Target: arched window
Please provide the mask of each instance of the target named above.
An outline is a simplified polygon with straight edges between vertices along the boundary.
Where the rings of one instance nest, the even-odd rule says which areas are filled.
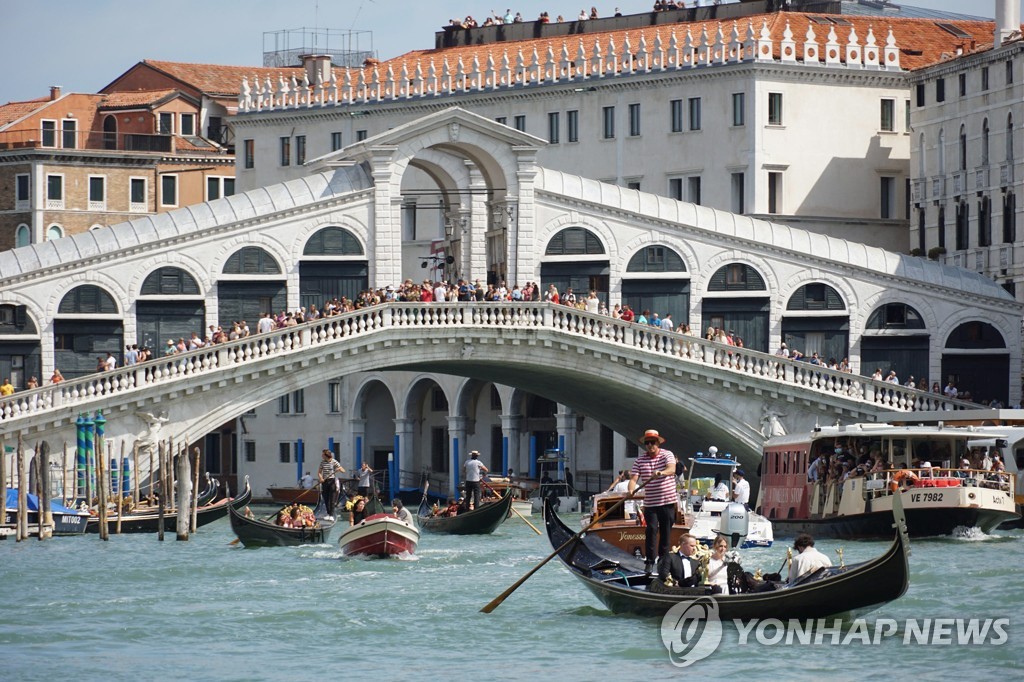
[[[824,283],[811,283],[802,286],[792,295],[787,304],[787,310],[795,311],[838,310],[845,310],[845,304],[839,293],[832,287]]]
[[[966,127],[962,124],[960,128],[958,140],[959,154],[959,170],[967,170],[967,142]]]
[[[18,247],[28,246],[31,242],[31,232],[29,226],[22,224],[17,227],[16,233],[15,246]]]
[[[1014,133],[1012,112],[1007,115],[1006,146],[1006,161],[1009,162],[1013,161],[1014,157]]]
[[[53,224],[48,228],[47,233],[47,240],[54,240],[62,238],[64,235],[64,231],[59,225]]]
[[[359,241],[352,232],[342,227],[330,226],[319,230],[309,238],[304,248],[303,255],[359,256],[364,254],[363,248]]]
[[[107,150],[117,150],[117,125],[116,116],[112,115],[107,115],[103,121],[103,148]]]
[[[985,349],[1006,348],[1006,344],[1000,332],[991,324],[979,321],[972,321],[961,324],[948,336],[945,347],[949,349]]]
[[[981,164],[983,166],[989,165],[989,125],[988,120],[986,117],[983,121],[982,130]]]
[[[144,281],[140,291],[140,295],[200,295],[201,291],[197,282],[194,277],[184,270],[176,267],[167,266],[158,269],[149,274]]]
[[[918,176],[922,178],[926,177],[927,173],[926,168],[926,144],[925,135],[922,131],[919,136],[919,165]]]
[[[869,317],[866,324],[866,329],[872,330],[893,329],[925,329],[925,324],[919,312],[911,306],[901,303],[888,303],[876,308]]]
[[[945,139],[944,130],[940,129],[938,136],[938,146],[937,150],[938,158],[938,174],[942,175],[946,172],[945,153]]]
[[[106,290],[94,285],[80,285],[67,293],[61,301],[58,307],[58,314],[118,314],[118,308],[112,296]]]
[[[570,227],[562,230],[555,235],[548,244],[545,254],[550,256],[565,255],[589,255],[604,254],[605,250],[597,236],[591,231],[581,227]]]
[[[685,272],[686,268],[682,257],[672,249],[664,246],[649,246],[637,252],[630,260],[627,266],[627,272]]]
[[[718,269],[712,277],[708,286],[708,292],[739,291],[766,291],[766,286],[763,278],[757,270],[748,264],[732,263]]]
[[[254,275],[259,274],[281,274],[282,270],[280,266],[270,253],[259,247],[252,246],[243,248],[231,255],[227,260],[223,269],[224,274]]]

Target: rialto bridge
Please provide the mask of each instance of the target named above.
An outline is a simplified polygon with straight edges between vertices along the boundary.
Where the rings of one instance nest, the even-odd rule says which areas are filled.
[[[956,400],[863,377],[882,364],[942,383],[954,376],[977,397],[1015,398],[1020,395],[1021,307],[991,281],[968,271],[540,168],[533,162],[540,140],[457,108],[426,117],[312,162],[305,178],[0,254],[0,368],[20,389],[0,402],[0,424],[8,444],[20,433],[29,442],[74,442],[77,415],[103,409],[110,438],[171,436],[196,441],[227,423],[236,423],[230,472],[259,474],[262,485],[294,480],[296,451],[278,447],[301,438],[317,449],[332,441],[346,467],[382,448],[394,453],[396,471],[444,473],[450,487],[469,448],[489,452],[492,463],[532,469],[528,396],[556,403],[552,429],[576,471],[611,471],[633,453],[626,443],[644,428],[658,427],[682,455],[712,442],[752,464],[765,433],[809,429],[817,422],[871,420],[881,411],[956,408]],[[673,316],[677,331],[666,331],[548,303],[388,303],[263,334],[254,333],[261,313],[322,305],[323,300],[424,276],[422,267],[452,261],[442,277],[594,290],[606,305],[624,302]],[[134,366],[121,367],[125,343],[154,345],[244,318],[253,336]],[[438,224],[413,234],[402,210],[409,168],[437,182]],[[772,354],[782,341],[822,356],[848,357],[857,372],[847,374]],[[708,326],[734,328],[748,340],[744,349],[706,341],[699,332]],[[294,409],[299,393],[323,385],[325,407]],[[617,434],[612,458],[605,458],[597,427]],[[97,357],[116,355],[119,369],[94,373]],[[21,390],[29,374],[42,378],[40,389]],[[67,381],[48,384],[53,368],[61,368]],[[491,417],[480,412],[491,386]],[[695,336],[678,333],[682,324],[692,325]]]

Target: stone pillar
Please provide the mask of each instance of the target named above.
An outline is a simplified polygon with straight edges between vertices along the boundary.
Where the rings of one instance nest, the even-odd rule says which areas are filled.
[[[395,461],[395,470],[399,478],[397,482],[400,486],[403,466],[407,472],[414,474],[423,468],[420,464],[415,461],[414,436],[415,419],[403,418],[396,418],[394,422],[395,426],[395,436],[396,448],[394,453]],[[418,481],[418,476],[413,475],[413,479]]]
[[[514,147],[517,158],[516,180],[518,187],[517,194],[506,196],[506,202],[516,207],[515,218],[510,222],[507,238],[507,246],[508,276],[512,281],[508,283],[510,288],[517,283],[522,286],[528,281],[539,281],[539,254],[545,245],[536,244],[537,232],[537,215],[535,203],[534,182],[537,169],[536,160],[537,150],[533,147]]]
[[[349,424],[352,445],[353,463],[351,469],[354,471],[360,468],[364,460],[364,451],[366,419],[350,419]]]
[[[501,414],[501,419],[503,442],[503,470],[500,475],[505,475],[510,467],[515,470],[517,477],[522,477],[524,473],[520,457],[520,447],[522,423],[523,419],[522,415]]]
[[[451,470],[449,490],[449,494],[456,498],[459,494],[458,487],[460,483],[462,474],[462,465],[468,451],[466,444],[468,418],[460,416],[447,416],[450,455],[450,466]]]
[[[469,185],[470,193],[469,202],[470,208],[467,225],[467,231],[463,233],[463,248],[462,253],[464,268],[464,278],[474,283],[477,279],[486,284],[488,260],[487,245],[487,233],[490,222],[488,214],[487,195],[487,186],[483,176],[478,167],[470,161],[465,162],[469,175]]]
[[[559,478],[567,481],[566,468],[573,473],[574,479],[577,460],[576,454],[577,422],[577,414],[569,408],[559,404],[555,417],[558,435],[558,446],[566,460],[565,464],[559,464]]]
[[[401,281],[401,197],[394,174],[395,170],[392,156],[398,148],[388,145],[380,145],[371,148],[370,171],[374,181],[373,223],[370,233],[370,253],[374,254],[370,262],[370,286],[384,286],[388,284],[396,284]]]

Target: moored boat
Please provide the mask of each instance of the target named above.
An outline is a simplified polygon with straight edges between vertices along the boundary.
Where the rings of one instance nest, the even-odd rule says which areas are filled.
[[[90,515],[88,511],[69,508],[59,502],[50,500],[53,523],[52,536],[72,536],[84,534]],[[5,511],[3,521],[0,527],[13,527],[16,520],[18,489],[6,489]],[[26,496],[28,525],[30,529],[37,529],[39,522],[39,501],[36,495],[29,493]]]
[[[339,545],[343,553],[347,556],[359,555],[380,557],[384,558],[405,553],[413,554],[417,546],[420,534],[415,525],[399,519],[394,515],[386,513],[375,513],[344,530],[339,539]]]
[[[536,484],[531,485],[526,482],[518,480],[514,480],[504,477],[490,477],[486,480],[486,484],[496,495],[500,496],[509,488],[512,492],[512,508],[522,516],[530,516],[533,512],[533,504],[529,497],[531,491],[536,489]]]
[[[822,427],[810,433],[776,437],[765,442],[758,509],[771,520],[779,532],[789,534],[808,532],[818,537],[857,538],[886,538],[895,497],[901,498],[911,537],[949,535],[958,527],[977,527],[986,534],[1002,523],[1020,518],[1015,509],[1015,477],[1006,472],[998,473],[970,464],[985,446],[999,434],[946,426],[895,426],[887,424],[856,424],[848,426]]]
[[[480,535],[493,533],[510,515],[512,503],[512,489],[506,489],[503,495],[495,501],[483,502],[478,508],[462,512],[455,516],[432,515],[430,510],[425,501],[420,505],[418,521],[423,529],[432,532],[459,535]]]
[[[748,620],[762,618],[789,619],[814,619],[840,614],[863,614],[905,594],[909,581],[908,559],[910,551],[905,519],[897,502],[889,522],[895,521],[895,539],[881,556],[866,562],[820,569],[797,580],[794,584],[767,583],[775,589],[712,594],[710,585],[691,588],[671,588],[645,573],[642,561],[593,536],[582,536],[573,532],[550,506],[545,505],[544,518],[549,541],[564,566],[613,612],[662,617],[673,606],[707,600],[713,601],[719,618]]]
[[[319,503],[320,497],[320,491],[318,485],[311,488],[306,488],[295,486],[268,486],[267,491],[270,495],[272,500],[275,504],[286,505],[297,503],[303,504],[314,507]]]
[[[209,524],[226,516],[230,505],[238,509],[244,508],[251,500],[251,489],[246,482],[246,488],[237,498],[226,497],[204,504],[198,504],[196,512],[196,528]],[[159,508],[148,506],[135,509],[123,515],[120,526],[120,533],[146,533],[157,532],[161,526]],[[163,528],[165,532],[175,532],[177,523],[177,509],[164,509]],[[113,511],[107,515],[108,530],[112,533],[117,532],[118,524],[118,513]],[[89,520],[86,532],[99,533],[99,518],[93,515]],[[204,501],[202,495],[198,502]]]

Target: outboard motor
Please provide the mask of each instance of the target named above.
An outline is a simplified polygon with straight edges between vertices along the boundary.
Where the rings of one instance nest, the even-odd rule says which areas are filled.
[[[736,502],[730,502],[723,511],[720,522],[719,534],[727,537],[730,541],[731,547],[735,548],[739,546],[748,534],[750,521],[749,517],[749,513],[744,505]]]

